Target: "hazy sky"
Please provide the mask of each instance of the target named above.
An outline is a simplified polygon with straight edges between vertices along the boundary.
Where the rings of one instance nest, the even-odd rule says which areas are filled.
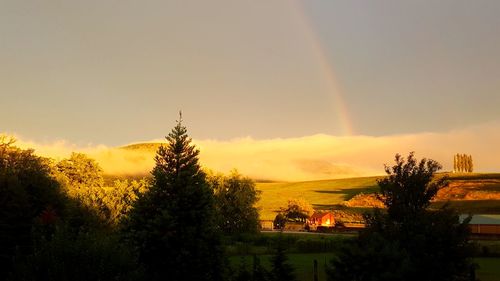
[[[182,108],[190,135],[197,139],[227,140],[247,136],[257,139],[302,137],[320,133],[336,136],[354,135],[379,136],[451,131],[482,124],[500,124],[500,1],[419,1],[295,1],[291,0],[205,1],[6,1],[0,0],[0,131],[15,133],[31,140],[45,142],[63,139],[78,144],[120,145],[132,142],[160,138],[168,133],[174,124],[178,110]]]

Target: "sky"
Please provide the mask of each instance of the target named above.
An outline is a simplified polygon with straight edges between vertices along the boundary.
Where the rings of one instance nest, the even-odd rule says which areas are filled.
[[[477,128],[490,128],[477,137],[476,147],[495,139],[488,132],[500,130],[500,78],[500,2],[492,0],[392,1],[387,0],[365,1],[300,1],[296,0],[240,1],[223,0],[201,1],[0,1],[0,132],[17,135],[19,139],[38,147],[65,145],[70,148],[111,147],[163,138],[171,130],[181,109],[190,135],[200,142],[237,143],[244,139],[260,142],[273,142],[279,148],[281,141],[302,140],[319,135],[341,139],[392,139],[395,143],[399,136],[439,135],[443,138],[463,132],[480,134]],[[446,141],[435,141],[437,154]],[[497,164],[490,164],[485,170],[500,168]],[[405,152],[414,149],[409,145],[400,147]],[[476,151],[466,146],[463,152]]]

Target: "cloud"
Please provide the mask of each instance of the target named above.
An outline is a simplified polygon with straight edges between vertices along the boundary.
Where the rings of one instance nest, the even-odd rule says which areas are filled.
[[[203,166],[216,171],[226,172],[236,167],[241,173],[256,179],[295,181],[377,175],[383,174],[383,163],[391,164],[395,153],[406,155],[411,151],[415,151],[418,158],[425,157],[436,160],[442,164],[445,170],[452,170],[453,154],[464,153],[473,155],[476,172],[500,172],[500,151],[497,147],[500,143],[500,122],[490,123],[444,133],[426,133],[373,137],[375,136],[358,136],[340,137],[321,134],[296,138],[260,140],[249,138],[241,138],[228,141],[206,140],[194,140],[200,151],[200,160]],[[42,144],[31,141],[23,141],[21,137],[18,146],[34,148],[38,154],[59,159],[67,156],[73,151],[83,152],[96,159],[107,173],[119,175],[129,174],[147,174],[153,167],[155,149],[154,145],[138,149],[126,149],[107,147],[102,145],[79,147],[64,141]]]

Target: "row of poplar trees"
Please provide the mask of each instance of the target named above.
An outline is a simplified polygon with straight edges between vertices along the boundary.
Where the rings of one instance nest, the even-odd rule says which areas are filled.
[[[454,155],[454,172],[458,172],[471,173],[473,172],[473,162],[472,157],[471,155],[461,154],[458,154]]]

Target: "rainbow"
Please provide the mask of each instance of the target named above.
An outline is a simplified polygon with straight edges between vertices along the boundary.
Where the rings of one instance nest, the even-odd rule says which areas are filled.
[[[332,105],[332,112],[336,113],[335,120],[342,131],[341,133],[345,136],[349,136],[354,135],[354,129],[351,120],[348,107],[345,102],[339,82],[337,81],[335,71],[328,58],[326,50],[323,45],[307,15],[298,0],[288,2],[292,4],[298,21],[300,22],[304,35],[311,46],[313,54],[324,77],[325,87]]]

